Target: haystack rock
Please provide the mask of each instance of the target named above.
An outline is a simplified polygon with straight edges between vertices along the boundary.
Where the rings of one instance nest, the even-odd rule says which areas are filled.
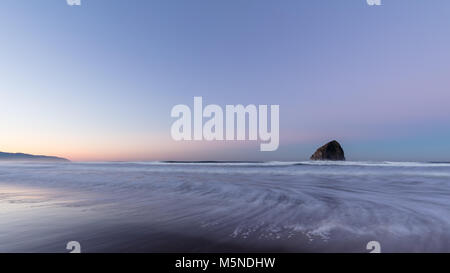
[[[332,141],[319,148],[310,158],[310,160],[327,160],[340,161],[344,161],[345,157],[344,152],[340,144],[335,140]]]

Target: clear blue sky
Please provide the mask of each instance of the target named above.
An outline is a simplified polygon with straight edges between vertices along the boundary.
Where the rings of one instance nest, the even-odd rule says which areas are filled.
[[[41,1],[3,0],[0,9],[0,147],[1,151],[60,155],[76,160],[156,160],[160,159],[207,160],[300,160],[308,158],[316,147],[331,139],[337,139],[342,143],[350,160],[423,160],[450,161],[450,0],[384,0],[381,7],[369,7],[364,0],[213,0],[133,0],[82,0],[81,7],[69,7],[64,0]],[[171,107],[179,103],[192,105],[194,96],[203,96],[204,104],[280,104],[280,149],[275,152],[259,152],[259,143],[176,143],[170,138]]]

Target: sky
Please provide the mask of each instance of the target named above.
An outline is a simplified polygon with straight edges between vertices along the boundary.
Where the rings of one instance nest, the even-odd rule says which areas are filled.
[[[68,6],[65,0],[38,1],[18,0],[3,0],[0,11],[0,151],[62,156],[75,161],[148,160],[305,160],[320,146],[333,139],[340,141],[349,160],[430,161],[450,161],[450,0],[382,0],[382,6],[368,6],[365,0],[244,0],[132,0],[81,0],[81,6]],[[191,141],[177,142],[171,138],[170,128],[175,120],[169,115],[173,106],[179,104],[193,105],[193,96],[202,96],[205,104],[280,105],[280,146],[276,152],[260,152],[258,142]]]

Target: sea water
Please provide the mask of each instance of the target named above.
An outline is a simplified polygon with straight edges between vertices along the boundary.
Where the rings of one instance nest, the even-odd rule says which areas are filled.
[[[83,252],[368,252],[366,246],[369,241],[380,242],[382,252],[450,252],[450,163],[392,162],[306,162],[116,162],[94,163],[0,163],[0,252],[66,252],[66,242],[79,241]]]

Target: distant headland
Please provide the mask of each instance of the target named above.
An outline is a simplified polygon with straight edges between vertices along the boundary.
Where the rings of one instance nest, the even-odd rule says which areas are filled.
[[[3,161],[13,161],[18,162],[16,161],[26,162],[30,161],[34,162],[38,161],[39,162],[70,162],[70,160],[64,158],[52,156],[38,155],[34,155],[22,153],[10,153],[0,152],[0,162]]]

